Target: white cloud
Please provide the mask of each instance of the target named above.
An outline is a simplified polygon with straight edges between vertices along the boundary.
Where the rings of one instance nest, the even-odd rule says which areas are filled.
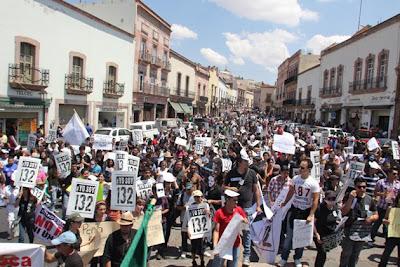
[[[311,50],[311,52],[315,54],[319,54],[321,51],[334,43],[339,43],[351,37],[351,36],[344,35],[340,35],[324,36],[320,34],[317,34],[307,41],[306,45],[307,49]]]
[[[336,0],[316,0],[319,2],[327,3],[328,2],[332,2]]]
[[[173,39],[177,40],[190,39],[197,39],[198,37],[197,33],[191,30],[185,26],[177,24],[172,24],[171,26],[172,34],[171,34]]]
[[[222,55],[215,51],[210,48],[202,48],[200,51],[203,57],[211,63],[215,65],[222,66],[226,65],[228,62],[228,60]]]
[[[245,64],[245,60],[244,62],[243,58],[232,56],[231,55],[230,61],[237,65],[243,65]]]
[[[284,30],[277,29],[273,31],[268,31],[261,33],[246,33],[242,34],[230,33],[224,33],[226,40],[225,42],[232,55],[233,61],[235,63],[244,63],[244,60],[248,60],[256,64],[264,66],[269,72],[275,73],[278,67],[289,55],[287,44],[296,40],[297,38],[295,35]]]
[[[287,25],[290,26],[297,26],[301,20],[310,20],[315,21],[319,19],[318,13],[307,9],[303,9],[298,2],[298,0],[252,0],[248,1],[242,0],[209,0],[214,2],[221,7],[240,17],[243,17],[247,19],[258,21],[264,21]]]

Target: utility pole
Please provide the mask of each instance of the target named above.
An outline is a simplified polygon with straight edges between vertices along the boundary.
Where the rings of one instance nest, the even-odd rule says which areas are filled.
[[[357,31],[360,30],[361,24],[361,18],[362,6],[363,0],[360,0],[359,14],[358,19],[358,24]]]

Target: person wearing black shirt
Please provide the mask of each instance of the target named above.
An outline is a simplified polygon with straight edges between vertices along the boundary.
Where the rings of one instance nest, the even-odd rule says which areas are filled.
[[[90,168],[90,158],[85,152],[85,145],[84,147],[83,145],[79,147],[79,154],[75,155],[75,160],[76,164],[78,164],[80,169],[83,168]]]
[[[46,249],[45,254],[45,261],[48,263],[56,262],[59,264],[56,266],[73,267],[84,267],[82,259],[78,253],[73,247],[73,246],[77,241],[75,234],[70,231],[66,231],[56,238],[51,241],[52,245],[56,246],[57,252],[54,254],[49,253]]]
[[[34,238],[34,230],[35,212],[37,201],[36,197],[32,195],[29,188],[23,187],[21,194],[17,200],[17,203],[19,207],[18,216],[21,218],[19,226],[19,236],[18,243],[24,243],[25,232],[28,234],[29,242],[33,244]]]
[[[361,177],[359,177],[354,180],[355,187],[356,189],[352,191],[344,198],[342,210],[342,214],[349,217],[345,224],[345,231],[344,229],[345,236],[341,243],[342,249],[340,260],[340,267],[353,267],[357,264],[359,255],[366,241],[370,241],[371,224],[379,219],[375,203],[371,197],[366,192],[367,182]]]
[[[117,222],[120,226],[119,230],[115,231],[108,236],[105,246],[103,256],[103,261],[106,267],[119,267],[121,264],[130,246],[134,236],[135,232],[132,228],[134,221],[133,215],[129,212],[126,212],[121,215],[121,219]]]
[[[255,171],[249,168],[249,163],[250,159],[245,150],[243,148],[240,152],[240,157],[237,161],[236,166],[228,173],[224,183],[224,190],[229,189],[238,192],[240,195],[238,201],[238,205],[243,208],[249,218],[255,210],[252,210],[253,200],[255,198],[257,203],[256,207],[256,211],[261,213],[261,200],[260,191],[258,188],[258,180]],[[251,240],[250,235],[250,231],[244,230],[243,233],[243,245],[244,249],[243,256],[243,265],[250,265]]]
[[[315,242],[317,250],[317,256],[315,260],[315,267],[321,267],[325,265],[326,259],[326,252],[323,248],[323,238],[334,233],[337,226],[341,219],[341,213],[336,204],[336,196],[337,194],[333,191],[326,191],[324,201],[320,204],[315,214],[314,242]]]

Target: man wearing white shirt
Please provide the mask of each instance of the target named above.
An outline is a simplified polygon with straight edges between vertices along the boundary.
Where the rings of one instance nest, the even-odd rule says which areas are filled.
[[[8,216],[8,227],[9,225],[8,234],[9,232],[8,240],[12,240],[14,236],[13,235],[13,226],[14,222],[17,218],[17,216],[19,208],[20,207],[16,206],[16,201],[18,197],[20,192],[19,187],[15,186],[13,180],[11,180],[10,184],[5,187],[4,194],[3,198],[7,204],[6,203],[6,208]]]
[[[310,159],[303,159],[300,164],[300,174],[294,177],[290,186],[289,192],[282,206],[285,206],[288,201],[293,197],[293,202],[287,216],[287,231],[285,240],[283,246],[283,250],[281,256],[280,266],[285,266],[289,256],[292,245],[293,231],[293,221],[296,219],[305,220],[309,223],[313,223],[314,219],[314,215],[319,203],[319,197],[320,187],[317,180],[314,179],[310,174],[313,165]],[[304,248],[296,248],[294,257],[295,265],[297,267],[302,267],[301,260]]]

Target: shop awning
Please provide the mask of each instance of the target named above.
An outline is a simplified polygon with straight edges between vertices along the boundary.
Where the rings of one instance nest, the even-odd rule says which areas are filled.
[[[193,107],[188,105],[189,104],[183,103],[179,103],[184,111],[185,114],[193,114]]]
[[[172,107],[175,111],[175,113],[185,113],[180,104],[178,103],[173,102],[169,102]]]

